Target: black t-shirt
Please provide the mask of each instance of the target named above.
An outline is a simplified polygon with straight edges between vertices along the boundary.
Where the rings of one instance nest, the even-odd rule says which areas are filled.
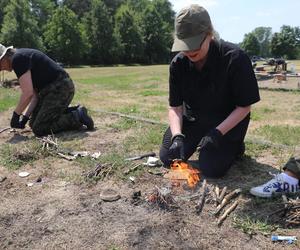
[[[238,106],[245,107],[257,102],[260,100],[259,92],[256,78],[252,66],[251,62],[247,55],[240,49],[236,46],[230,43],[222,41],[212,41],[209,48],[207,60],[201,71],[197,70],[192,62],[182,53],[177,54],[172,61],[170,65],[169,90],[169,106],[176,107],[184,104],[195,114],[203,120],[207,120],[211,126],[216,126],[221,122]]]
[[[34,89],[38,92],[45,87],[50,84],[58,78],[60,74],[65,73],[64,69],[46,55],[38,50],[25,48],[16,49],[16,53],[12,56],[12,67],[18,78],[19,78],[25,73],[29,70],[31,71],[32,81]]]

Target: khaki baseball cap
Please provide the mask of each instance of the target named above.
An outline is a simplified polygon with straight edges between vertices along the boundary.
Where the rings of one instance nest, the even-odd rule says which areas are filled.
[[[208,32],[212,30],[212,24],[208,13],[205,8],[195,4],[193,4],[180,10],[175,20],[175,33],[174,42],[172,48],[172,52],[179,51],[187,51],[194,50],[198,49],[200,45],[206,37]]]
[[[8,50],[13,48],[13,46],[5,47],[4,45],[0,44],[0,60],[4,57],[7,51]]]

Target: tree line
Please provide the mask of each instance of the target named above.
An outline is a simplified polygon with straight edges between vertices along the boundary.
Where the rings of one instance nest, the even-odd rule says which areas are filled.
[[[172,4],[167,0],[31,0],[0,0],[0,42],[7,46],[35,48],[45,52],[50,56],[58,61],[68,65],[89,64],[97,65],[106,64],[131,64],[135,63],[146,64],[167,63],[170,59],[170,49],[172,45],[173,38],[175,13],[172,8]],[[270,27],[259,27],[245,35],[243,42],[239,45],[250,55],[259,55],[263,57],[284,57],[288,59],[300,58],[300,28],[284,25],[279,32],[273,34]]]
[[[72,65],[81,64],[112,64],[123,63],[127,64],[136,63],[148,64],[169,62],[169,58],[175,14],[169,0],[45,0],[0,0],[0,42],[7,46],[36,48],[45,52],[53,58],[63,63]]]
[[[300,27],[292,27],[287,25],[283,25],[279,32],[272,33],[272,28],[268,27],[257,27],[251,32],[245,35],[240,47],[244,49],[250,56],[257,55],[267,58],[270,57],[290,59],[300,59]]]

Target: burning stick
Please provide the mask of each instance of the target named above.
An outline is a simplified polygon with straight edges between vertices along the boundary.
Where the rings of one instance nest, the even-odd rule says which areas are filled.
[[[219,218],[217,222],[217,224],[219,227],[222,223],[231,212],[238,206],[239,200],[237,200],[226,210],[225,210],[224,214],[220,217]]]
[[[205,197],[208,191],[208,187],[207,189],[206,185],[207,187],[207,183],[206,179],[204,179],[202,187],[202,192],[201,192],[199,201],[196,207],[196,213],[199,214],[201,213],[205,202]]]
[[[236,189],[224,197],[224,198],[221,203],[221,204],[218,205],[217,209],[214,213],[214,215],[217,215],[222,209],[234,196],[238,195],[241,191],[241,189],[239,188],[237,189]]]

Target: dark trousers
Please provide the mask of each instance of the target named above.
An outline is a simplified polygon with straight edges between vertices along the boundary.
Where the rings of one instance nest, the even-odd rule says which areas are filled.
[[[244,153],[244,139],[247,129],[249,123],[249,119],[243,122],[243,129],[239,132],[239,137],[233,139],[226,135],[223,137],[218,149],[204,149],[200,151],[199,156],[199,168],[202,174],[208,177],[216,178],[224,176],[236,158],[240,155]],[[185,136],[184,143],[185,159],[189,159],[196,150],[198,144],[202,138],[204,136],[208,133],[211,128],[206,127],[208,126],[202,126],[200,122],[190,122],[184,120],[183,125],[182,131]],[[172,160],[169,153],[169,149],[171,145],[171,132],[169,127],[165,133],[163,137],[163,141],[160,150],[160,159],[166,166],[170,166]]]
[[[40,91],[38,94],[38,102],[31,116],[30,122],[29,124],[32,129],[33,133],[38,136],[41,136],[68,130],[72,130],[80,128],[82,125],[74,116],[68,109],[68,107],[72,100],[74,95],[74,85],[71,79],[67,76],[63,75],[54,82]]]

